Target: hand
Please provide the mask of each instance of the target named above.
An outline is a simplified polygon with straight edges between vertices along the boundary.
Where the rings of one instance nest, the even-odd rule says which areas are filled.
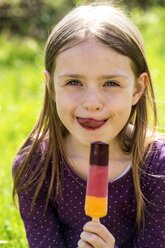
[[[106,227],[99,222],[94,221],[90,221],[85,224],[83,228],[83,232],[81,233],[80,238],[81,238],[78,243],[78,248],[114,248],[115,244],[115,240],[111,233],[110,233]]]

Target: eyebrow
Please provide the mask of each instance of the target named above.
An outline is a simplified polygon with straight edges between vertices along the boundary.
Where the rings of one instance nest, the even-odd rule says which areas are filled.
[[[63,74],[59,75],[59,78],[67,77],[71,77],[76,78],[74,77],[81,78],[85,78],[85,77],[79,74],[67,73],[65,74]]]
[[[98,78],[101,79],[106,79],[117,78],[121,77],[124,78],[128,78],[125,74],[119,73],[115,73],[117,74],[106,75],[102,75]],[[79,74],[69,73],[66,73],[59,75],[59,78],[63,78],[67,77],[74,78],[85,78],[85,76]]]

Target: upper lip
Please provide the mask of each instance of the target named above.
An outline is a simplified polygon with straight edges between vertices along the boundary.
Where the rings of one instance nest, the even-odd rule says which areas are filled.
[[[106,121],[108,119],[97,120],[99,119],[89,118],[85,118],[77,117],[78,122],[84,127],[93,129],[98,128],[103,125]]]

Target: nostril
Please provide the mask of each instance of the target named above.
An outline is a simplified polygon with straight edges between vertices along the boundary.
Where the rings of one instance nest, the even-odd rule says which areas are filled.
[[[91,112],[95,111],[99,111],[103,109],[103,104],[99,103],[95,104],[91,103],[86,103],[85,105],[84,103],[84,108],[89,111],[93,111]]]

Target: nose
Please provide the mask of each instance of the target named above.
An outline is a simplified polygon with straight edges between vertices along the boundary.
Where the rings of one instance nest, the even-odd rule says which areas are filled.
[[[82,106],[83,104],[83,108],[86,108],[84,109],[91,112],[100,111],[103,109],[103,99],[99,92],[93,91],[91,93],[91,91],[87,93],[84,100]]]

